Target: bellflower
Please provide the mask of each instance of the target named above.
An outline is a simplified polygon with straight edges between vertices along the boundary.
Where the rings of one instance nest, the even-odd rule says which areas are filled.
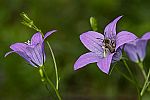
[[[80,56],[76,62],[75,62],[74,66],[74,70],[76,70],[85,66],[88,64],[96,62],[98,67],[105,73],[108,74],[109,72],[111,62],[112,63],[116,61],[120,60],[120,59],[122,55],[122,48],[121,46],[136,39],[136,37],[135,35],[131,33],[126,31],[123,31],[119,32],[116,36],[116,25],[119,20],[122,16],[120,16],[118,17],[106,26],[104,31],[104,35],[100,33],[93,31],[89,31],[84,33],[80,35],[80,39],[81,41],[84,45],[90,52],[84,54]]]
[[[22,57],[33,66],[36,67],[42,66],[44,64],[45,60],[44,44],[44,40],[54,32],[57,30],[52,30],[54,31],[47,32],[44,37],[44,39],[42,36],[40,32],[34,34],[31,39],[31,43],[28,39],[28,42],[22,43],[16,43],[11,45],[10,48],[13,50],[5,54],[5,57],[10,54],[14,52],[18,54]]]
[[[126,44],[124,48],[125,51],[129,57],[132,61],[138,63],[143,61],[145,57],[146,53],[146,48],[147,42],[150,38],[150,32],[146,32],[148,33],[145,33],[142,37],[135,40],[131,42]]]

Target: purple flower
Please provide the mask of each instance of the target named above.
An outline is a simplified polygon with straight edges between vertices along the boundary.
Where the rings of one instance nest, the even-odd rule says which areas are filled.
[[[146,48],[147,42],[150,38],[150,32],[146,33],[145,33],[142,37],[135,40],[131,42],[126,44],[124,48],[125,51],[129,57],[132,61],[138,63],[138,62],[142,62],[144,60],[146,52]]]
[[[136,39],[136,37],[135,35],[131,33],[126,31],[123,31],[119,32],[116,36],[116,25],[118,21],[122,16],[120,16],[118,17],[106,26],[104,31],[104,35],[100,33],[93,31],[89,31],[84,33],[80,35],[80,39],[82,43],[83,43],[86,48],[90,50],[91,51],[80,56],[76,62],[75,62],[74,66],[74,70],[76,70],[85,66],[88,64],[92,63],[97,62],[97,65],[103,72],[108,74],[110,68],[110,64],[116,61],[120,60],[120,59],[122,55],[122,47],[120,47],[126,43],[127,43]]]
[[[16,43],[11,45],[10,48],[13,50],[5,54],[5,57],[11,53],[15,52],[16,53],[20,55],[22,57],[33,66],[36,67],[42,66],[44,64],[45,60],[44,44],[44,40],[54,32],[57,30],[52,30],[54,31],[47,32],[44,37],[44,39],[42,36],[40,32],[34,34],[31,39],[31,43],[28,39],[28,42],[22,43]]]

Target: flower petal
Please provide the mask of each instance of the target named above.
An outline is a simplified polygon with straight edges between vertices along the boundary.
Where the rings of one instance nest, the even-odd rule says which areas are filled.
[[[136,47],[137,53],[139,57],[140,61],[143,61],[145,57],[146,50],[147,40],[143,40],[139,39],[136,41]]]
[[[26,48],[27,46],[29,46],[24,43],[17,43],[13,44],[9,47],[14,51],[18,51],[25,52]]]
[[[41,49],[42,47],[41,51],[42,49],[43,58],[43,62],[45,62],[46,57],[44,47],[44,41],[42,43]],[[44,40],[50,36],[51,34],[57,31],[58,30],[54,30],[47,32],[44,37]]]
[[[38,44],[34,47],[29,47],[25,48],[28,49],[26,51],[27,55],[31,58],[32,62],[39,66],[42,66],[45,60],[43,56],[44,56],[43,53],[42,49],[42,45],[40,43]]]
[[[108,74],[109,72],[110,67],[112,59],[112,56],[115,54],[113,53],[109,55],[108,56],[103,58],[99,60],[97,64],[101,71],[102,70],[104,73]]]
[[[3,56],[6,57],[10,54],[16,52],[14,51],[9,51],[11,52],[8,52]]]
[[[132,42],[126,44],[125,43],[124,50],[127,54],[130,59],[134,62],[139,62],[136,49],[136,43]]]
[[[28,57],[26,53],[19,51],[11,51],[7,53],[6,52],[5,57],[12,53],[16,53],[22,57],[29,63],[33,66],[36,67],[38,67],[33,63],[32,63],[30,58],[29,55]]]
[[[36,67],[36,65],[31,62],[31,60],[30,56],[27,55],[27,50],[25,49],[29,46],[24,43],[16,43],[14,44],[13,44],[9,47],[14,51],[11,51],[5,54],[5,57],[11,53],[15,52],[16,53],[18,54],[22,57],[33,66]]]
[[[141,39],[144,40],[149,40],[150,38],[150,32],[148,32],[144,34]]]
[[[122,49],[120,48],[118,48],[114,54],[112,59],[112,63],[113,63],[120,60],[122,56]]]
[[[86,32],[80,35],[80,39],[82,43],[83,43],[85,47],[91,51],[96,53],[100,53],[100,55],[103,50],[101,46],[102,46],[102,42],[104,38],[105,37],[101,34],[97,32],[91,31],[87,31],[89,32]]]
[[[106,26],[104,32],[105,37],[110,39],[112,39],[110,40],[115,39],[116,35],[116,25],[119,20],[122,16],[120,16],[118,17]]]
[[[44,35],[44,39],[45,39],[53,33],[57,31],[58,30],[53,30],[48,32]]]
[[[95,53],[91,52],[87,53],[86,53],[82,55],[81,55],[75,63],[74,66],[74,70],[76,70],[85,66],[88,64],[93,63],[98,61],[98,57]]]
[[[38,44],[39,43],[43,42],[43,40],[42,36],[40,32],[38,32],[34,34],[31,39],[31,44],[34,45]]]
[[[36,67],[38,67],[32,62],[30,57],[26,55],[26,53],[20,51],[16,51],[16,53],[20,55],[22,57],[33,66]]]
[[[126,43],[128,43],[135,40],[137,37],[138,36],[136,36],[132,33],[126,31],[122,31],[117,34],[116,42],[116,46],[115,50],[119,49],[117,48],[119,47]]]

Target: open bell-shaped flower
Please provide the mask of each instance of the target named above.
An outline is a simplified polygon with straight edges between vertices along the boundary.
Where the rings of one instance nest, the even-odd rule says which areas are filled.
[[[44,44],[44,40],[49,36],[57,30],[53,30],[48,32],[47,32],[44,37],[45,38],[43,38],[41,33],[39,32],[36,33],[32,36],[31,41],[30,43],[30,41],[23,43],[15,43],[10,46],[10,48],[13,50],[5,54],[5,57],[10,54],[14,52],[18,54],[22,57],[33,66],[36,67],[42,66],[44,64],[45,60],[46,56],[45,58]]]
[[[104,35],[100,33],[93,31],[89,31],[84,33],[80,35],[80,39],[81,41],[88,50],[90,50],[91,51],[80,56],[76,62],[75,62],[74,66],[74,70],[76,70],[85,66],[88,64],[96,62],[98,67],[105,73],[109,74],[110,64],[114,62],[120,60],[120,59],[122,55],[122,46],[126,43],[130,42],[136,39],[137,37],[133,34],[129,32],[125,31],[122,31],[117,34],[116,33],[116,25],[118,21],[122,16],[120,16],[118,17],[106,26],[104,31]]]

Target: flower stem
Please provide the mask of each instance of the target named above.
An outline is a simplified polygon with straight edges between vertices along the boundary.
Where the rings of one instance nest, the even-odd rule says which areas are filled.
[[[49,42],[47,40],[47,44],[50,50],[54,64],[55,71],[56,79],[56,89],[58,90],[59,85],[57,84],[59,84],[59,80],[57,66],[56,61],[53,50],[52,49]],[[44,35],[42,32],[36,25],[32,24],[32,28],[37,31],[39,31],[42,35],[43,37]]]
[[[119,73],[120,74],[126,79],[129,81],[133,84],[135,84],[135,82],[125,74],[122,72],[116,67],[115,66],[116,69]]]
[[[137,90],[138,96],[138,100],[142,100],[141,99],[140,93],[139,90],[138,86],[139,88],[138,83],[136,79],[133,75],[130,69],[125,60],[122,60],[130,75],[134,81],[135,84],[134,84]]]
[[[146,80],[146,74],[144,69],[143,64],[141,61],[139,64],[138,62],[139,67],[141,70],[145,80]]]
[[[49,79],[47,74],[44,68],[44,66],[42,66],[39,68],[39,72],[41,77],[41,81],[44,83],[46,80],[49,84],[54,90],[59,100],[62,100],[58,90],[55,88],[55,86],[50,79]],[[46,88],[47,88],[47,87],[46,86]]]
[[[147,76],[143,87],[140,94],[142,97],[149,84],[148,80],[149,80],[150,73],[150,69],[149,67],[149,71]]]
[[[56,88],[58,91],[59,84],[58,86],[59,82],[58,75],[58,71],[56,61],[53,50],[52,49],[48,41],[47,43],[49,48],[52,55],[52,57],[54,64],[55,71],[56,77]]]
[[[50,50],[54,64],[55,71],[56,81],[56,88],[58,91],[59,86],[59,82],[58,71],[56,61],[53,50],[52,49],[49,42],[47,40],[47,44]],[[40,32],[42,35],[43,37],[44,35],[40,29],[36,26],[33,24],[33,29],[35,29],[35,30]]]
[[[136,80],[135,79],[130,69],[125,60],[123,60],[123,62],[129,73],[132,78],[132,79]]]
[[[51,93],[51,91],[49,89],[44,77],[44,75],[41,67],[40,66],[39,71],[41,78],[41,80],[44,85],[49,93]]]

